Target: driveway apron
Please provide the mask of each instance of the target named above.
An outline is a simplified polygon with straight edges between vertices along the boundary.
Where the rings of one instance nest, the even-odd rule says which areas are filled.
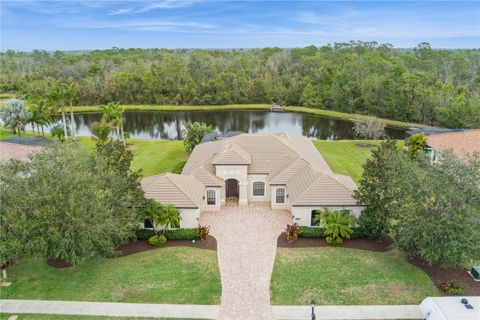
[[[239,320],[246,319],[253,320],[257,319],[266,320],[275,319],[270,304],[270,281],[276,253],[277,238],[284,230],[287,223],[291,223],[291,216],[288,210],[272,210],[268,204],[253,204],[246,206],[223,206],[220,211],[202,213],[199,224],[211,226],[210,234],[216,238],[217,244],[219,266],[221,274],[222,290],[221,302],[218,320]]]

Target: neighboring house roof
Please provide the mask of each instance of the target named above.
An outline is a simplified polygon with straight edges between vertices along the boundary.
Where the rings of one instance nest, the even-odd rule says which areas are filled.
[[[44,150],[44,147],[38,146],[33,146],[14,143],[0,141],[0,161],[6,161],[12,159],[23,161],[30,161],[30,156],[37,152]]]
[[[202,138],[200,143],[202,143],[219,140],[237,135],[243,133],[239,131],[229,131],[225,133],[213,132],[207,134]]]
[[[416,134],[423,133],[428,136],[431,135],[454,132],[459,132],[464,131],[470,129],[456,128],[437,128],[433,129],[415,129],[407,130],[405,133],[406,138]]]
[[[218,153],[213,157],[212,162],[213,165],[247,165],[251,164],[251,155],[244,150],[235,143],[225,143],[223,150]]]
[[[190,175],[182,175],[167,173],[163,174],[147,177],[143,179],[141,184],[147,198],[153,199],[163,204],[172,204],[179,208],[198,208],[203,204],[204,185],[194,177]]]
[[[459,159],[466,162],[471,158],[474,153],[480,154],[480,129],[473,129],[457,132],[453,132],[431,135],[427,137],[427,144],[433,149],[439,151],[445,151],[449,150]]]

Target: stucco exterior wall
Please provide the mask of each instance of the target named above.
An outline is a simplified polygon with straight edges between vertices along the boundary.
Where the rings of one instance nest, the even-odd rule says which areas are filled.
[[[220,206],[222,202],[221,203],[221,198],[222,188],[214,187],[207,187],[205,188],[204,197],[204,205],[202,209],[202,211],[216,211],[220,210]],[[216,198],[215,199],[215,205],[208,205],[207,200],[207,192],[208,190],[212,190],[215,191]]]
[[[324,206],[306,207],[298,207],[294,206],[290,208],[293,217],[293,221],[297,223],[302,226],[311,226],[311,212],[314,210],[321,210],[325,208]],[[351,211],[352,216],[359,217],[362,210],[367,207],[363,206],[327,206],[328,209],[333,210],[338,210],[345,209]]]
[[[200,213],[200,209],[183,209],[179,209],[181,215],[180,228],[197,228],[198,226],[198,220]]]
[[[271,187],[270,189],[268,175],[248,175],[248,202],[270,202],[270,197]],[[265,192],[264,196],[254,196],[253,193],[253,182],[263,182],[265,185]]]
[[[239,204],[242,205],[248,204],[248,186],[247,169],[247,165],[216,165],[216,175],[225,181],[229,179],[235,179],[239,181]],[[222,196],[225,197],[225,195]]]

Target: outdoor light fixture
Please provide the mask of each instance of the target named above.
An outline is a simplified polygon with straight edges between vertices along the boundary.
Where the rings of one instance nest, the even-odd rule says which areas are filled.
[[[310,302],[311,306],[311,318],[312,320],[316,320],[315,311],[316,302],[313,300]]]

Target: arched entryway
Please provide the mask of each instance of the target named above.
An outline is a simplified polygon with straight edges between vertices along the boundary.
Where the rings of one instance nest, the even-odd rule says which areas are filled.
[[[225,188],[226,202],[232,204],[237,203],[238,205],[239,193],[239,181],[235,179],[231,178],[232,179],[227,179],[225,182]]]

